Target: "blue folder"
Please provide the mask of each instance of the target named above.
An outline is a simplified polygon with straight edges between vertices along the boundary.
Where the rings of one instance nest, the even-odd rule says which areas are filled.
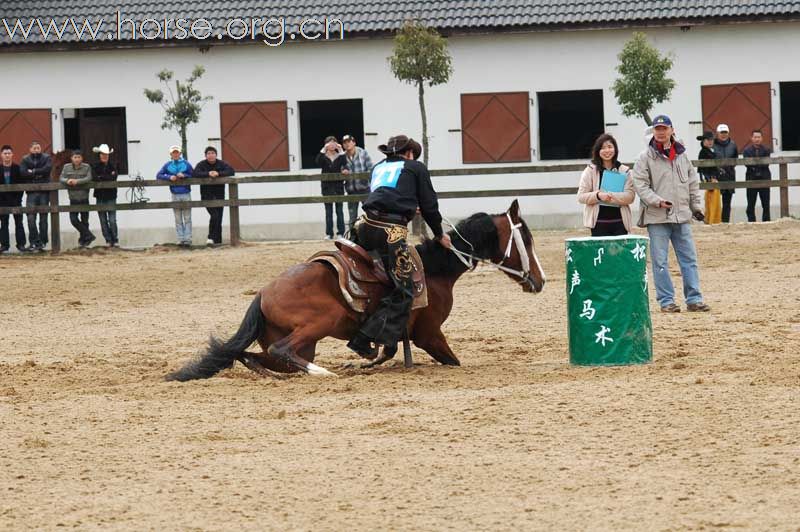
[[[600,188],[601,191],[613,193],[620,193],[624,191],[625,187],[625,183],[627,179],[627,175],[611,170],[605,170],[602,175],[602,180]],[[603,205],[615,207],[619,207],[618,204],[609,203],[600,201],[600,204]]]
[[[623,174],[615,171],[605,170],[602,175],[602,181],[600,189],[606,192],[616,193],[623,192],[627,178],[626,174]]]

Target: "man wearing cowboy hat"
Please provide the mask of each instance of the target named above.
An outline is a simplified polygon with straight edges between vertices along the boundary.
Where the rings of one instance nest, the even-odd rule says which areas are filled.
[[[372,168],[370,194],[363,204],[364,214],[355,226],[355,234],[358,243],[368,251],[375,251],[381,256],[386,270],[394,284],[393,290],[381,300],[376,312],[368,318],[359,331],[347,345],[361,356],[369,356],[373,353],[371,341],[383,346],[385,354],[394,354],[397,349],[397,343],[405,333],[413,299],[412,265],[406,241],[408,233],[407,225],[419,208],[423,217],[433,232],[434,238],[447,248],[451,246],[450,236],[443,233],[437,197],[427,167],[417,160],[423,150],[418,143],[404,135],[390,137],[387,143],[377,148],[387,157]]]
[[[116,181],[118,177],[118,173],[115,167],[110,161],[110,154],[115,151],[106,144],[102,144],[93,148],[93,152],[98,154],[99,161],[92,166],[94,181],[103,182],[109,182]],[[109,247],[114,247],[118,246],[118,234],[116,218],[116,210],[108,210],[104,211],[98,211],[98,216],[100,221],[102,233],[106,242]],[[94,195],[97,205],[116,205],[117,195],[117,188],[94,188]]]

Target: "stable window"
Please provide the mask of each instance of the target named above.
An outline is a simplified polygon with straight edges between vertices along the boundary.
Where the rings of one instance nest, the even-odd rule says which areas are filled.
[[[341,143],[341,138],[347,134],[354,136],[358,145],[364,147],[363,104],[363,100],[359,99],[303,101],[298,102],[299,113],[302,169],[318,168],[315,158],[324,145],[324,139],[328,136],[335,136]]]
[[[530,101],[528,92],[508,92],[506,93],[489,93],[461,94],[461,103],[462,158],[464,163],[526,162],[531,161],[529,118]]]
[[[112,108],[75,108],[62,109],[64,133],[64,147],[68,150],[80,149],[83,153],[85,162],[92,164],[98,161],[97,155],[92,152],[92,148],[107,143],[114,151],[110,161],[116,165],[119,174],[128,174],[126,116],[125,107],[114,107]]]
[[[781,141],[783,150],[800,150],[800,82],[781,82],[779,86],[780,88],[780,103]]]
[[[582,90],[580,91],[567,91],[541,92],[537,94],[538,104],[540,160],[583,159],[590,158],[590,153],[595,139],[604,132],[603,90]]]
[[[221,157],[237,171],[242,172],[283,171],[289,170],[289,161],[287,125],[287,101],[263,102],[220,103],[220,135],[222,151]]]

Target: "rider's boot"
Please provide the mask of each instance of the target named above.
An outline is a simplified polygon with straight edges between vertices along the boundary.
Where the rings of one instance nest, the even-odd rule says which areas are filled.
[[[393,344],[388,344],[383,346],[383,352],[385,356],[389,358],[393,358],[396,355],[398,348],[397,342]]]
[[[376,350],[373,348],[371,340],[367,336],[360,332],[359,332],[348,342],[347,347],[354,351],[363,358],[372,359],[377,355]]]

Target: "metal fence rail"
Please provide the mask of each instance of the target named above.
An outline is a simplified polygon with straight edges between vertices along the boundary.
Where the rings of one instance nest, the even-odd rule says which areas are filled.
[[[349,180],[368,178],[368,173],[346,175],[338,174],[297,174],[254,176],[227,178],[190,178],[181,182],[190,185],[226,184],[228,189],[228,200],[203,200],[183,202],[155,202],[121,203],[114,205],[60,205],[58,191],[69,189],[126,189],[132,187],[162,187],[176,184],[166,180],[130,180],[110,182],[94,182],[77,187],[68,187],[57,182],[34,184],[0,185],[0,192],[29,191],[50,192],[50,205],[38,207],[0,207],[0,214],[51,213],[51,248],[53,253],[61,252],[59,213],[78,212],[91,212],[113,210],[123,211],[205,207],[230,207],[230,244],[236,246],[241,242],[239,207],[255,206],[305,204],[343,202],[365,199],[365,195],[307,196],[248,198],[239,198],[239,186],[251,184]],[[700,183],[700,189],[780,188],[780,217],[789,216],[788,189],[793,186],[800,186],[800,179],[788,179],[788,165],[800,163],[800,157],[766,157],[693,161],[696,167],[759,165],[779,165],[779,180],[767,180],[709,183]],[[563,164],[559,165],[538,165],[430,170],[433,178],[464,176],[534,174],[560,172],[581,172],[586,164]],[[459,198],[535,196],[575,195],[578,187],[552,187],[548,188],[530,188],[448,191],[437,192],[442,199]]]

